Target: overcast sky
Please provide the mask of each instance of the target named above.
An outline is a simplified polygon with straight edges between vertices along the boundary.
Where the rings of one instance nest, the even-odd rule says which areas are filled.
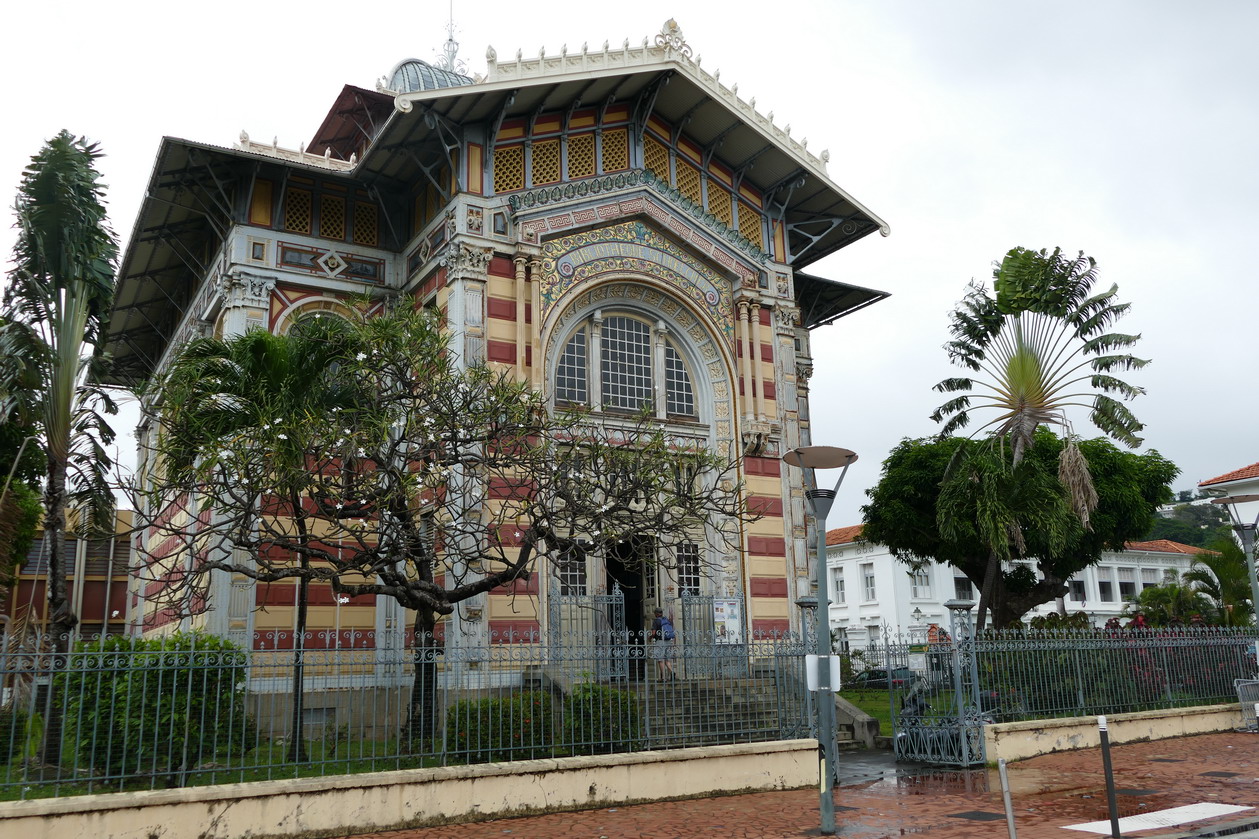
[[[483,72],[487,45],[505,59],[521,47],[526,55],[651,38],[674,16],[706,69],[713,70],[815,151],[831,150],[830,177],[891,224],[891,237],[871,236],[809,268],[822,276],[889,291],[892,298],[816,332],[812,387],[816,442],[848,447],[860,453],[831,515],[830,526],[857,523],[865,489],[877,481],[881,461],[900,438],[934,433],[928,416],[942,400],[930,387],[953,372],[943,354],[948,314],[971,278],[990,279],[992,263],[1014,245],[1086,251],[1134,309],[1119,328],[1144,334],[1136,353],[1155,362],[1130,380],[1149,391],[1130,406],[1147,426],[1146,443],[1181,466],[1178,488],[1259,460],[1252,430],[1258,399],[1247,350],[1255,333],[1252,270],[1243,249],[1259,226],[1259,182],[1253,153],[1259,130],[1258,4],[1209,0],[1198,2],[1059,0],[1054,2],[842,0],[782,4],[642,1],[613,13],[592,2],[490,2],[455,2],[457,37],[470,72]],[[210,5],[68,0],[7,9],[0,33],[0,63],[8,114],[0,138],[0,194],[10,207],[22,169],[45,140],[63,127],[102,143],[113,226],[126,242],[163,134],[230,146],[242,131],[292,148],[310,139],[343,83],[370,87],[404,57],[433,60],[444,38],[449,3],[218,2]],[[0,254],[11,254],[14,234],[7,224],[0,231]],[[1096,432],[1079,416],[1079,431]]]

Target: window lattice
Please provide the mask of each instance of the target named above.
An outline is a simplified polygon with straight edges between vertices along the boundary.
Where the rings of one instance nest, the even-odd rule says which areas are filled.
[[[568,175],[569,179],[588,177],[595,175],[595,138],[593,133],[571,136],[568,141]]]
[[[710,180],[708,190],[708,211],[714,215],[717,219],[728,227],[733,227],[733,221],[732,198],[731,193]]]
[[[344,198],[338,196],[322,195],[320,202],[320,233],[321,237],[343,240],[345,236],[345,211],[346,203]]]
[[[584,551],[577,547],[573,546],[564,549],[558,558],[558,573],[560,585],[560,593],[566,595],[585,595],[587,591],[586,557]]]
[[[537,185],[555,183],[561,180],[561,166],[560,143],[558,139],[534,143],[532,151],[532,184]]]
[[[678,593],[683,596],[688,595],[696,596],[700,594],[700,584],[701,576],[700,555],[698,547],[695,543],[687,542],[677,545],[676,552]]]
[[[651,371],[651,334],[648,325],[630,317],[614,316],[606,319],[603,326],[601,344],[601,368],[602,397],[605,406],[619,409],[638,410],[652,401],[653,385]]]
[[[311,192],[291,187],[286,190],[284,206],[284,229],[288,231],[309,234],[311,230],[312,212],[313,205]]]
[[[740,204],[738,225],[740,233],[754,245],[763,250],[764,246],[761,215],[748,204]]]
[[[667,147],[649,136],[644,136],[644,167],[666,183],[671,183],[669,169],[669,153]]]
[[[682,195],[702,207],[702,192],[700,172],[698,168],[679,159],[676,168],[677,187]]]
[[[628,139],[626,128],[612,131],[605,131],[602,136],[602,160],[604,172],[610,172],[624,170],[629,168]]]
[[[575,404],[587,404],[587,354],[586,331],[583,327],[573,334],[566,345],[557,365],[555,390],[557,401]]]
[[[664,352],[665,360],[666,408],[667,414],[690,416],[695,416],[695,405],[691,380],[681,357],[672,345],[666,343]]]
[[[496,193],[502,193],[515,191],[523,189],[525,185],[524,149],[522,145],[496,147],[494,154],[494,189]]]
[[[375,247],[378,243],[378,222],[376,205],[356,202],[354,209],[352,234],[354,243]]]

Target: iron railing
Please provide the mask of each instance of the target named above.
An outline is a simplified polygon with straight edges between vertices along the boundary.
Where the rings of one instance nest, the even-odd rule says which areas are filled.
[[[0,800],[386,770],[404,768],[775,740],[807,734],[801,648],[797,638],[743,639],[738,666],[731,666],[731,647],[714,637],[691,634],[663,646],[633,633],[547,636],[515,633],[478,646],[448,641],[382,649],[371,632],[310,633],[296,646],[291,633],[258,633],[247,650],[206,635],[173,635],[160,642],[117,638],[75,645],[70,652],[56,653],[47,637],[11,638],[0,653]]]

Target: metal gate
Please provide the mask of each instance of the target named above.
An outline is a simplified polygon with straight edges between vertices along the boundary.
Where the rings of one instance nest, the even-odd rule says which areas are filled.
[[[938,765],[968,766],[985,762],[984,726],[987,721],[980,709],[975,639],[970,609],[975,605],[967,601],[949,601],[950,627],[947,633],[934,629],[917,637],[895,640],[886,635],[883,647],[887,685],[892,711],[896,760],[923,762]]]
[[[743,617],[743,601],[741,597],[721,598],[712,595],[684,594],[681,599],[681,625],[678,629],[681,657],[688,677],[712,677],[721,676],[744,677],[748,676],[748,648]],[[716,607],[720,604],[725,609],[733,608],[738,614],[737,628],[732,628],[728,622],[718,622]]]
[[[618,585],[608,594],[561,594],[559,584],[553,583],[548,594],[548,642],[561,667],[573,671],[572,676],[580,676],[579,671],[588,671],[593,665],[595,678],[600,681],[626,679],[629,674],[629,662],[634,644],[641,644],[641,639],[632,639],[626,627],[624,594]]]

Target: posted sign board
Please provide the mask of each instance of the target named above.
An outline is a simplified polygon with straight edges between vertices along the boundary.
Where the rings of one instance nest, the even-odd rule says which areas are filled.
[[[716,643],[727,644],[743,644],[742,629],[741,601],[737,599],[715,599],[713,603],[714,639]]]

